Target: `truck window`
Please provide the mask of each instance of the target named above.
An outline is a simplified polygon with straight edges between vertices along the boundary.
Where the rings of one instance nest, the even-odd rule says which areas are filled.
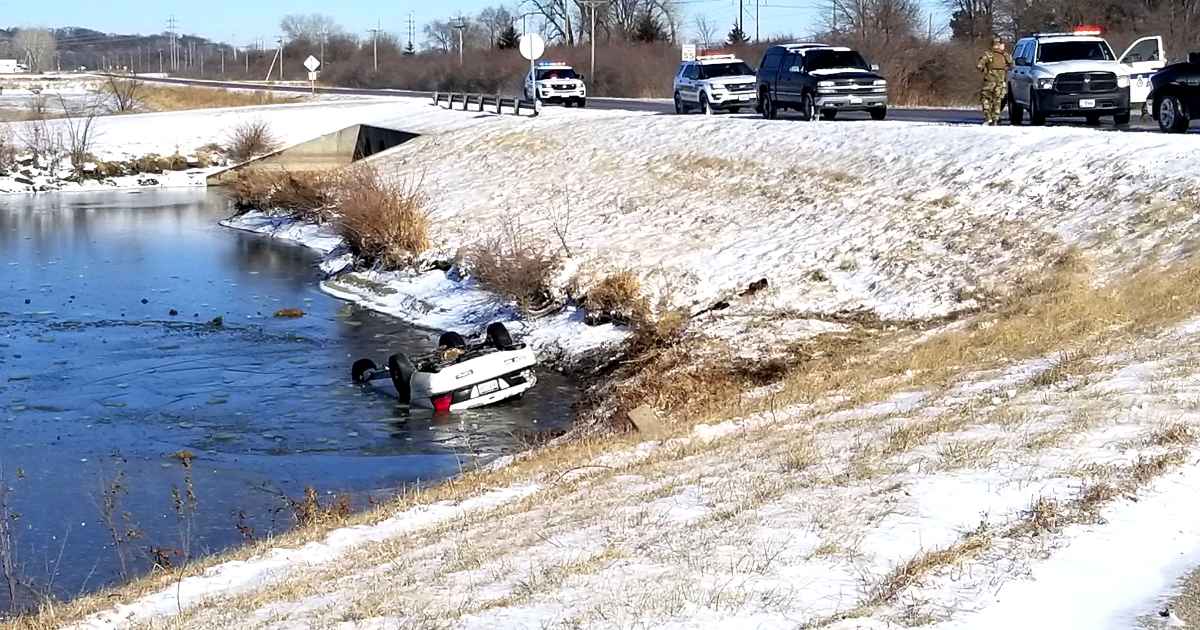
[[[807,52],[805,60],[805,70],[809,72],[820,70],[842,69],[847,68],[852,69],[869,70],[870,66],[865,61],[860,54],[854,51],[847,51],[816,49]]]
[[[1114,61],[1115,57],[1105,42],[1096,40],[1085,40],[1079,41],[1043,42],[1039,45],[1038,60],[1042,63],[1049,63],[1079,60],[1102,61]]]
[[[1124,60],[1125,63],[1131,63],[1153,61],[1159,61],[1159,48],[1157,40],[1149,39],[1138,44],[1128,52]]]
[[[782,53],[778,50],[769,51],[764,57],[760,65],[760,70],[767,74],[774,74],[778,69],[780,65],[780,60],[782,57]]]

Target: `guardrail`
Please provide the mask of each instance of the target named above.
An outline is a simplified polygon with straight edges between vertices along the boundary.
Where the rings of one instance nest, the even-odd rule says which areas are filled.
[[[538,116],[538,108],[536,102],[516,97],[503,97],[498,94],[490,95],[476,93],[436,92],[432,95],[433,105],[440,106],[453,110],[457,104],[461,105],[461,111],[473,111],[484,112],[485,108],[497,114],[509,113],[521,117],[523,109],[528,111],[529,116]]]

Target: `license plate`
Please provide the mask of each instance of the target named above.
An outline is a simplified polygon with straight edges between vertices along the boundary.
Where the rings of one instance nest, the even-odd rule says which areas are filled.
[[[1097,105],[1095,99],[1081,99],[1079,103],[1081,108],[1093,108]]]
[[[738,99],[740,101],[749,101],[751,97],[748,95],[742,95],[744,96],[739,96]]]
[[[851,96],[849,99],[850,104],[862,104],[864,100],[860,97],[855,96]]]
[[[494,392],[500,389],[499,381],[495,380],[477,384],[478,395],[483,396]]]

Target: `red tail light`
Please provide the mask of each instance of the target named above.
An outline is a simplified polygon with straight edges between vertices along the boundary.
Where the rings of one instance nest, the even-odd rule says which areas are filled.
[[[448,393],[434,397],[431,399],[435,413],[447,413],[450,409],[452,401],[452,393]]]

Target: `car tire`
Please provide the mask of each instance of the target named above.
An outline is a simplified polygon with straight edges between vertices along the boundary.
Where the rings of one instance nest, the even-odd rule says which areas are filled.
[[[1181,99],[1175,96],[1165,96],[1159,100],[1155,108],[1157,121],[1161,130],[1167,133],[1181,133],[1186,132],[1190,124],[1190,115],[1186,110]]]
[[[711,115],[715,113],[710,103],[706,94],[701,93],[700,100],[700,110],[701,114],[706,115]]]
[[[1010,124],[1014,126],[1019,126],[1023,123],[1024,115],[1024,108],[1015,101],[1010,88],[1008,99],[1008,104]]]
[[[1123,127],[1129,125],[1131,121],[1131,116],[1130,112],[1126,111],[1126,112],[1115,114],[1113,117],[1114,125],[1119,127]]]
[[[1030,116],[1030,124],[1033,126],[1043,126],[1046,122],[1046,117],[1040,110],[1036,98],[1031,98],[1029,110]]]
[[[883,107],[874,108],[869,111],[871,119],[877,121],[881,121],[885,119],[888,111],[886,106],[881,106]]]
[[[398,353],[390,356],[388,360],[388,365],[389,375],[396,390],[401,403],[406,404],[411,403],[411,393],[410,380],[415,370],[410,360],[403,354]]]
[[[486,336],[489,343],[497,349],[502,350],[512,349],[515,345],[511,335],[502,322],[496,322],[489,325],[486,330]]]
[[[579,99],[576,104],[578,108],[586,108],[586,98],[582,99]]]
[[[362,384],[367,382],[367,373],[377,370],[377,365],[370,359],[363,358],[356,361],[352,366],[352,382]]]
[[[688,110],[685,103],[683,101],[681,95],[677,92],[675,92],[673,98],[676,115],[682,115],[688,113]]]
[[[821,120],[831,121],[836,119],[839,113],[835,110],[822,110],[819,115]]]
[[[466,349],[466,344],[465,340],[460,333],[452,331],[447,331],[440,336],[438,344],[438,348],[451,348]]]
[[[1086,124],[1089,126],[1098,126],[1100,123],[1100,116],[1097,114],[1090,114],[1085,117]]]
[[[761,98],[761,111],[764,118],[769,120],[776,119],[778,114],[775,103],[769,92],[766,92]]]
[[[733,107],[728,109],[728,112],[732,114],[736,114],[740,112],[741,111],[741,107]]]
[[[802,97],[800,109],[800,116],[801,120],[810,121],[816,118],[817,114],[815,102],[811,94],[806,94]]]

